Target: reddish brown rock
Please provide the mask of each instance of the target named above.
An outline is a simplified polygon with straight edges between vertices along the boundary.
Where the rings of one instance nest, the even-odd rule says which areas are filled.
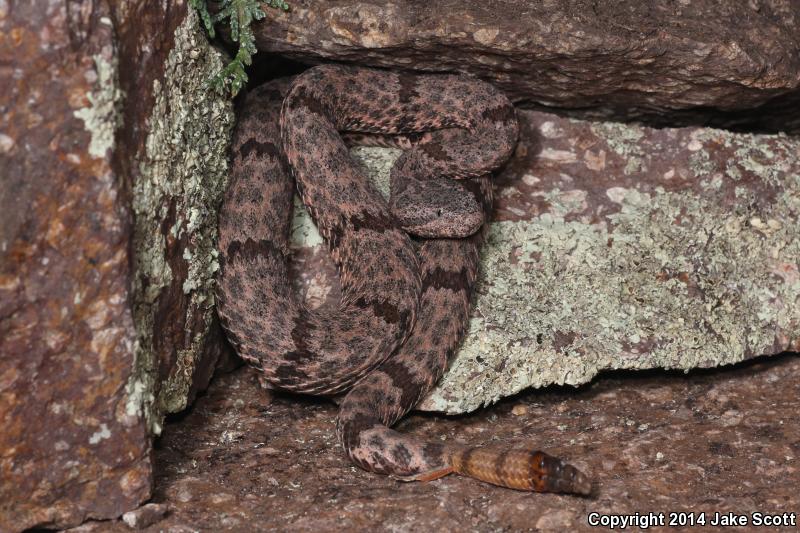
[[[716,0],[653,3],[634,0],[600,3],[588,0],[540,2],[514,0],[415,2],[294,0],[288,13],[267,8],[267,18],[256,24],[255,31],[260,50],[281,53],[305,61],[337,60],[372,66],[437,71],[466,71],[498,84],[518,104],[565,109],[580,115],[620,119],[643,118],[663,124],[710,123],[717,125],[744,125],[772,130],[800,130],[800,4],[791,0],[755,0],[747,3]]]
[[[134,239],[142,227],[134,223],[135,187],[154,174],[150,156],[160,140],[169,145],[175,130],[154,127],[165,114],[151,118],[152,110],[179,82],[168,79],[167,68],[180,60],[187,78],[202,83],[205,74],[186,74],[199,65],[222,64],[204,41],[187,52],[190,32],[203,37],[184,2],[39,1],[0,3],[0,295],[0,531],[16,531],[31,527],[66,527],[90,518],[115,518],[148,498],[151,491],[151,432],[170,408],[181,408],[208,380],[221,347],[208,301],[199,309],[181,303],[198,301],[213,272],[195,275],[185,253],[199,249],[196,242],[214,237],[207,228],[217,223],[200,213],[172,213],[174,220],[196,215],[192,239],[176,239],[177,246],[144,261]],[[171,265],[174,284],[148,295],[164,310],[155,324],[141,320],[142,289],[130,281],[147,260]],[[224,99],[216,117],[189,116],[197,138],[178,138],[178,143],[198,167],[205,164],[202,129],[215,127],[226,119]],[[174,33],[185,22],[184,40],[178,47]],[[213,204],[216,199],[208,194],[203,200]],[[165,136],[152,141],[154,130]],[[157,345],[142,342],[157,337]]]
[[[117,60],[110,12],[105,6],[91,2],[56,3],[40,2],[3,4],[0,19],[2,79],[2,188],[0,194],[0,349],[0,496],[0,531],[16,531],[27,527],[77,524],[87,517],[115,517],[149,496],[151,483],[150,444],[142,417],[126,387],[132,373],[135,330],[129,305],[130,213],[126,205],[125,185],[111,164],[121,95],[116,77]]]

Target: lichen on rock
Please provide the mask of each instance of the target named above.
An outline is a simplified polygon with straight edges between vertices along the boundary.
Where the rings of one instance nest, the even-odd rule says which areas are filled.
[[[529,222],[498,222],[491,226],[489,243],[484,252],[476,312],[464,345],[446,378],[424,405],[431,410],[469,411],[530,386],[538,387],[554,383],[575,385],[588,382],[599,370],[617,368],[695,368],[734,363],[754,354],[770,353],[775,343],[775,328],[797,330],[797,317],[781,307],[800,298],[800,283],[770,283],[769,274],[792,266],[785,260],[800,254],[800,242],[783,226],[768,238],[736,213],[726,213],[710,199],[663,191],[652,197],[629,190],[624,194],[622,211],[608,218],[615,228],[611,234],[605,224],[586,224],[546,214]],[[785,215],[796,212],[797,189],[783,196],[774,210]],[[678,226],[672,222],[683,210],[692,220]],[[780,250],[780,257],[768,262],[772,250]],[[468,395],[462,391],[478,389],[484,394]]]
[[[194,11],[189,9],[186,18],[175,32],[175,43],[166,61],[163,80],[154,80],[154,104],[151,112],[146,143],[146,157],[140,164],[133,190],[135,222],[134,312],[138,331],[137,372],[130,384],[132,390],[154,392],[143,400],[152,432],[159,433],[162,415],[185,408],[196,363],[214,326],[214,275],[218,267],[216,247],[218,207],[227,181],[227,148],[233,121],[232,102],[208,88],[207,81],[224,66],[221,54],[209,45]]]
[[[113,149],[116,131],[120,125],[120,113],[119,109],[123,98],[123,93],[119,87],[117,58],[116,54],[111,54],[108,59],[102,54],[95,54],[93,58],[97,75],[95,90],[87,94],[87,99],[91,105],[73,111],[74,116],[84,121],[85,128],[92,135],[87,152],[94,158],[102,158],[106,156],[109,149]]]
[[[541,212],[530,211],[527,219],[494,221],[483,256],[474,314],[466,341],[446,377],[422,405],[423,409],[456,412],[470,411],[530,386],[585,383],[603,369],[690,368],[726,365],[759,355],[789,350],[800,336],[800,318],[796,311],[800,295],[800,277],[797,266],[800,243],[793,230],[800,212],[800,177],[796,163],[787,163],[798,150],[798,142],[784,135],[744,135],[706,128],[654,130],[631,125],[590,124],[553,118],[575,137],[564,141],[570,148],[590,145],[618,157],[618,164],[601,169],[610,174],[599,188],[593,174],[580,170],[580,156],[572,163],[528,170],[542,178],[535,192],[548,200]],[[587,195],[569,195],[587,200],[564,206],[561,188],[564,182]],[[731,175],[748,178],[737,187]],[[636,171],[630,171],[630,158],[638,159]]]

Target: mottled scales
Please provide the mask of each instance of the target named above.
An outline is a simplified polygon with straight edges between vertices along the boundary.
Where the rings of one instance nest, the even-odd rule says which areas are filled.
[[[459,75],[419,75],[341,66],[318,66],[289,81],[280,79],[251,91],[243,101],[232,147],[232,175],[220,217],[218,309],[227,336],[241,357],[258,369],[271,387],[301,393],[331,395],[348,392],[341,401],[336,433],[348,457],[361,468],[412,480],[425,480],[456,472],[499,485],[525,490],[589,493],[590,481],[573,466],[534,450],[477,448],[419,441],[390,428],[428,393],[443,373],[465,333],[483,233],[492,204],[490,174],[510,158],[519,134],[514,109],[505,96],[485,82]],[[292,198],[295,185],[325,241],[340,274],[343,298],[335,310],[310,310],[293,292],[288,267]],[[370,141],[374,144],[392,144],[406,149],[391,171],[391,199],[386,203],[350,155],[345,142]]]

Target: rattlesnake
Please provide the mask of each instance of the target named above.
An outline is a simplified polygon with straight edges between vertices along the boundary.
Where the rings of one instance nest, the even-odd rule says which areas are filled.
[[[488,84],[464,75],[419,75],[330,65],[311,68],[292,81],[273,81],[250,92],[242,105],[232,147],[232,176],[220,214],[218,309],[223,327],[240,356],[259,369],[271,387],[300,393],[334,395],[350,390],[341,401],[336,434],[350,459],[364,469],[406,479],[431,480],[454,471],[500,485],[526,490],[589,493],[590,480],[574,467],[538,451],[481,448],[420,442],[388,428],[417,404],[442,375],[463,336],[468,319],[470,295],[476,276],[483,223],[492,203],[489,173],[509,159],[519,133],[514,110],[508,99]],[[312,311],[297,301],[287,270],[294,175],[303,200],[324,238],[341,276],[342,298],[338,309]],[[391,201],[387,204],[351,158],[340,131],[352,141],[364,133],[373,134],[371,144],[390,143],[407,149],[392,168]],[[423,238],[415,245],[405,231]]]

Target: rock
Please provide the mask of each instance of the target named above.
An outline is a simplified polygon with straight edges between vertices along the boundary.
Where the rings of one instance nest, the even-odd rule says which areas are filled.
[[[423,402],[422,409],[465,412],[529,386],[585,383],[601,370],[658,368],[681,369],[721,366],[761,355],[797,349],[800,338],[800,277],[796,261],[800,246],[795,230],[800,214],[800,159],[800,140],[782,135],[749,135],[704,128],[660,129],[575,121],[535,112],[522,112],[523,136],[515,157],[502,176],[476,303],[476,310],[465,345],[436,391]]]
[[[527,405],[521,404],[517,404],[512,408],[511,413],[516,416],[522,416],[528,413],[528,409]]]
[[[468,412],[529,387],[585,383],[604,369],[684,369],[719,366],[800,347],[800,273],[797,269],[800,241],[795,237],[800,211],[800,140],[783,135],[747,135],[706,128],[661,129],[573,120],[535,111],[521,111],[521,140],[515,155],[498,180],[494,219],[484,251],[473,316],[465,343],[438,387],[422,403],[420,409],[455,413]],[[300,284],[312,305],[327,304],[339,297],[338,279],[309,221],[301,212],[296,219],[294,237],[299,249]],[[380,148],[356,148],[353,153],[371,166],[383,190],[396,151]]]
[[[217,225],[213,206],[224,175],[224,142],[231,119],[230,105],[200,85],[221,63],[218,53],[209,47],[195,17],[182,2],[36,2],[0,4],[0,31],[7,45],[0,52],[4,72],[0,100],[0,364],[0,531],[17,531],[33,527],[71,527],[88,518],[115,518],[151,496],[151,438],[167,411],[180,409],[208,380],[221,347],[208,290],[212,273],[195,267],[194,258],[206,254]]]
[[[230,102],[208,90],[205,83],[223,64],[184,2],[117,2],[78,0],[62,3],[0,3],[0,31],[12,46],[0,51],[6,74],[1,99],[0,159],[4,168],[0,202],[0,439],[0,531],[73,526],[86,519],[116,518],[151,497],[151,437],[160,432],[165,413],[182,410],[207,383],[225,348],[214,314],[216,213],[225,184],[227,144],[233,119]],[[470,336],[445,383],[423,406],[452,412],[470,410],[519,388],[554,383],[583,383],[601,369],[710,366],[785,349],[797,338],[795,244],[789,231],[797,215],[797,144],[786,137],[737,135],[704,129],[665,130],[583,123],[527,112],[527,141],[506,173]],[[797,51],[792,4],[772,0],[708,10],[702,44],[693,10],[709,6],[699,1],[655,18],[654,30],[606,30],[609,21],[551,6],[547,15],[534,6],[514,17],[543,27],[515,54],[493,3],[464,8],[472,25],[459,31],[461,13],[443,33],[432,7],[363,3],[352,27],[353,7],[341,2],[316,16],[308,2],[296,1],[289,16],[270,10],[274,26],[258,30],[262,44],[289,22],[293,31],[269,45],[297,57],[356,60],[371,64],[470,71],[496,81],[518,100],[615,116],[662,116],[667,108],[741,111],[741,124],[755,124],[748,110],[762,104],[793,125],[797,119]],[[299,255],[322,269],[299,278],[312,304],[338,296],[324,256],[308,246]],[[330,41],[330,52],[303,51],[311,37]],[[618,22],[641,20],[642,12],[632,4],[627,15],[604,13]],[[409,24],[416,16],[423,35],[390,23]],[[301,218],[295,232],[313,238],[313,232]],[[372,151],[373,157],[385,167],[392,153]],[[583,30],[579,41],[551,39]],[[465,388],[482,393],[467,399],[459,395]],[[574,59],[560,63],[545,59],[549,55]],[[779,128],[765,117],[763,128]],[[744,8],[760,15],[743,18]]]
[[[169,509],[167,505],[163,504],[157,504],[151,503],[143,506],[135,510],[127,512],[122,515],[122,520],[130,527],[134,529],[144,529],[164,518]]]
[[[35,526],[61,527],[80,523],[87,516],[112,517],[148,498],[150,490],[150,445],[136,392],[130,388],[136,333],[130,309],[129,273],[130,212],[126,205],[124,184],[114,169],[115,130],[119,124],[122,99],[110,12],[103,6],[78,2],[70,5],[37,2],[1,7],[0,32],[16,44],[0,52],[5,71],[0,99],[3,146],[0,194],[0,392],[0,531],[16,531]]]
[[[565,109],[578,115],[619,119],[645,119],[661,125],[703,124],[800,131],[800,4],[791,0],[756,0],[749,2],[702,0],[655,4],[633,0],[599,4],[590,0],[538,2],[519,0],[479,2],[387,2],[376,0],[293,0],[288,12],[266,8],[267,18],[254,25],[258,48],[313,63],[330,59],[372,66],[421,70],[470,72],[501,87],[518,105]]]
[[[210,47],[194,12],[190,12],[176,30],[163,66],[163,77],[145,83],[151,90],[149,107],[153,111],[144,120],[136,151],[132,200],[134,216],[133,313],[139,333],[137,358],[143,388],[152,389],[155,397],[149,416],[152,432],[158,435],[164,414],[178,412],[187,406],[198,390],[206,387],[224,347],[214,308],[213,284],[216,268],[217,211],[227,182],[227,151],[233,119],[231,102],[208,88],[206,84],[223,66],[220,54]]]

